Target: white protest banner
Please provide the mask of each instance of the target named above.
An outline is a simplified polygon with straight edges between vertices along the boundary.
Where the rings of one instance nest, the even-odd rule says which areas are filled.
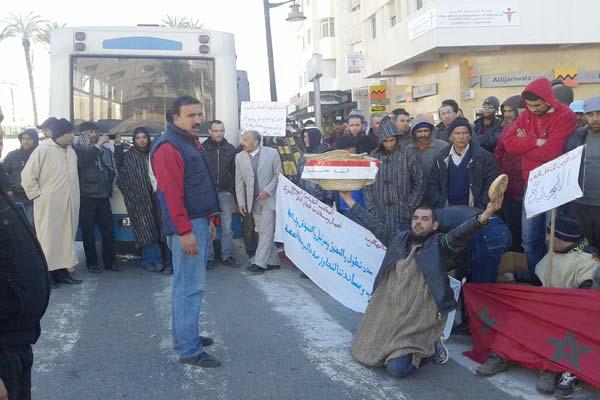
[[[372,233],[314,197],[294,184],[280,174],[277,192],[276,228],[275,240],[284,243],[286,255],[319,287],[345,306],[355,311],[364,313],[371,295],[374,280],[379,270],[385,254],[386,248]],[[451,278],[451,286],[457,300],[460,290],[460,282]],[[444,334],[449,336],[454,318],[454,312],[448,315],[448,321]]]
[[[369,179],[374,180],[378,171],[379,165],[379,161],[357,160],[307,160],[302,173],[302,179]]]
[[[265,136],[277,136],[282,137],[286,135],[286,127],[287,107],[284,103],[272,102],[249,102],[245,101],[241,103],[240,123],[241,131],[254,130]]]
[[[531,218],[539,214],[560,206],[583,196],[578,180],[584,146],[580,146],[575,149],[557,158],[546,163],[530,172],[524,202],[527,218]]]

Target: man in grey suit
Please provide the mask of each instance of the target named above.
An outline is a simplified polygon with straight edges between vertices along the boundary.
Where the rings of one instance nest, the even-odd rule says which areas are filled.
[[[235,175],[236,191],[240,214],[244,216],[248,213],[252,213],[256,226],[255,230],[258,234],[258,243],[254,259],[247,269],[254,274],[262,274],[266,270],[276,269],[280,267],[280,262],[274,240],[276,202],[275,196],[278,182],[278,174],[283,170],[278,152],[272,148],[261,146],[261,135],[255,131],[247,131],[242,134],[242,142],[244,150],[236,155],[235,161],[236,171]]]

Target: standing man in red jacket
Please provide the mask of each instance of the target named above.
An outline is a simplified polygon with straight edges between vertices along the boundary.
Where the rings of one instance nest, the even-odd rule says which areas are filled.
[[[522,98],[526,108],[514,124],[510,126],[506,134],[505,145],[507,153],[523,156],[522,162],[523,178],[524,182],[528,181],[530,171],[563,154],[565,143],[569,135],[576,130],[576,116],[567,106],[559,102],[554,96],[549,79],[539,78],[530,83],[522,93]],[[523,209],[522,220],[522,243],[527,258],[528,274],[515,276],[518,280],[535,282],[535,267],[546,253],[545,234],[546,214],[541,214],[528,220]]]

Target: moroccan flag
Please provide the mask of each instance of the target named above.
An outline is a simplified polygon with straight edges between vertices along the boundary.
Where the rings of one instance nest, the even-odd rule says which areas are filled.
[[[469,323],[473,341],[473,351],[464,354],[477,362],[483,362],[491,351],[517,364],[540,371],[571,372],[582,380],[600,389],[600,291],[580,289],[558,289],[537,287],[525,285],[497,284],[468,284],[462,287],[469,316]]]

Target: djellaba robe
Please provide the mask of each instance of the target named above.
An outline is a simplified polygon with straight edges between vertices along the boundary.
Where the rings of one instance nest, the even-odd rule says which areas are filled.
[[[78,263],[75,251],[75,237],[77,232],[80,201],[80,195],[76,153],[70,146],[65,148],[61,147],[52,140],[47,140],[33,151],[21,174],[21,183],[28,198],[34,202],[34,218],[37,237],[43,250],[50,271],[73,267]]]

